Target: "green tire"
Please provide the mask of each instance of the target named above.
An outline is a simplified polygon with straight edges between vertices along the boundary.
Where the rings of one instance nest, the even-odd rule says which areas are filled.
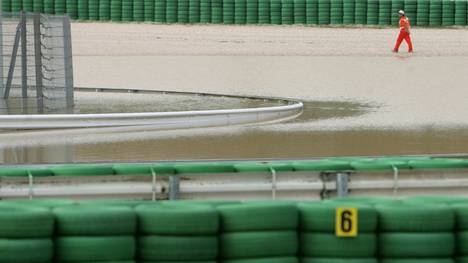
[[[219,227],[219,215],[215,208],[208,206],[160,205],[140,205],[142,206],[137,206],[135,210],[137,214],[139,229],[142,234],[154,235],[206,235],[217,234]],[[186,219],[190,217],[190,221]]]
[[[452,206],[454,210],[456,219],[456,229],[460,231],[468,231],[468,204],[457,204]]]
[[[447,233],[381,233],[379,236],[378,246],[379,246],[378,250],[381,257],[386,258],[445,258],[452,257],[455,250],[455,237],[453,233]]]
[[[397,204],[395,205],[377,205],[376,207],[379,219],[379,229],[383,232],[452,232],[455,226],[455,213],[451,207],[444,205],[426,205],[420,204],[416,205],[404,204]]]
[[[108,206],[67,206],[53,209],[56,221],[56,226],[57,234],[64,236],[84,236],[129,235],[135,234],[136,228],[136,215],[132,208],[128,207]]]
[[[282,230],[289,230],[296,229],[298,224],[298,212],[295,204],[291,203],[261,202],[256,203],[246,203],[235,205],[231,205],[219,206],[218,209],[221,221],[221,228],[223,232],[255,231]]]
[[[44,263],[51,262],[53,258],[54,252],[54,245],[52,239],[0,239],[0,263]]]
[[[40,207],[21,206],[10,204],[10,205],[1,203],[0,208],[0,238],[39,238],[52,237],[54,230],[54,219],[53,215],[49,209]],[[0,257],[1,259],[1,252]]]
[[[468,256],[464,257],[459,257],[455,258],[455,259],[454,263],[468,263]]]
[[[88,237],[82,236],[84,237],[57,237],[55,243],[55,256],[56,260],[66,262],[76,262],[99,261],[103,261],[107,262],[112,261],[119,261],[132,260],[135,255],[135,240],[133,236],[115,236],[97,237],[99,236]]]
[[[370,258],[375,257],[377,250],[376,251],[377,241],[377,234],[370,234],[360,233],[357,237],[351,238],[344,238],[338,237],[334,234],[312,233],[304,233],[300,235],[301,253],[302,256],[311,257],[316,257],[320,258],[325,257],[352,258]]]
[[[464,232],[457,232],[456,235],[456,254],[459,255],[468,256],[468,231]]]
[[[226,259],[259,258],[266,257],[280,257],[295,256],[298,250],[298,240],[296,231],[265,231],[261,232],[246,232],[222,234],[220,237],[220,254],[221,258]]]
[[[178,262],[183,261],[209,261],[216,260],[218,253],[218,241],[217,236],[156,236],[148,236],[140,237],[138,243],[138,249],[139,257],[143,260],[152,260],[157,262],[164,261],[174,261]]]
[[[336,209],[341,207],[346,208],[358,208],[358,231],[361,233],[372,233],[376,231],[377,227],[377,214],[375,209],[368,205],[365,205],[353,203],[350,204],[346,203],[331,202],[327,203],[317,202],[318,203],[311,202],[303,203],[298,204],[300,228],[305,231],[328,233],[335,233]]]

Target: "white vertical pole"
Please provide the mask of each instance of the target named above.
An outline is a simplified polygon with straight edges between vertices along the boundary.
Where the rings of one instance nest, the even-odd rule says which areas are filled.
[[[3,79],[4,74],[4,70],[3,66],[4,62],[3,63],[4,58],[3,53],[3,17],[2,8],[0,8],[0,81],[0,95],[3,95],[4,91],[4,77]],[[2,1],[0,0],[0,4]]]

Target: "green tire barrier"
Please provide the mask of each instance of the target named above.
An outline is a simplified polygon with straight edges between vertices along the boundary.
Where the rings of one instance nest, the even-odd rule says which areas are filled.
[[[465,204],[457,204],[452,206],[452,207],[454,210],[456,221],[456,229],[459,231],[468,231],[468,202],[463,203]]]
[[[310,258],[304,257],[301,259],[301,263],[376,263],[380,262],[376,259],[372,258]]]
[[[167,8],[168,3],[164,0],[155,0],[153,4],[154,6],[154,10],[153,14],[149,13],[147,18],[144,18],[145,21],[150,21],[151,17],[152,14],[153,16],[153,21],[157,23],[163,23],[167,21],[167,15],[166,10],[168,10],[168,6]],[[173,5],[173,6],[169,8],[172,12],[172,16],[171,21],[175,20],[176,21],[177,21],[176,16],[177,10],[174,4]],[[174,173],[173,171],[170,173]],[[147,5],[152,5],[150,4],[149,4]],[[155,167],[152,168],[155,169]]]
[[[400,18],[398,13],[400,9],[401,10],[404,10],[404,0],[392,0],[391,15],[391,21],[392,25],[397,26],[399,26],[399,22]],[[411,20],[410,22],[412,22]]]
[[[122,21],[122,0],[110,0],[110,17],[111,21]]]
[[[338,25],[343,24],[343,12],[344,14],[343,0],[331,0],[330,19],[330,23],[334,25]]]
[[[442,0],[431,0],[430,2],[429,21],[429,26],[441,26],[442,24]]]
[[[71,206],[66,206],[53,209],[56,221],[56,230],[58,235],[63,236],[95,236],[118,235],[133,235],[136,230],[136,216],[132,208],[128,207],[115,207]]]
[[[318,0],[306,0],[306,24],[318,24]]]
[[[379,228],[381,232],[448,232],[453,230],[455,225],[455,213],[451,207],[444,205],[422,205],[424,204],[412,205],[397,204],[395,205],[377,205],[376,208],[379,215]]]
[[[38,12],[43,13],[44,11],[44,4],[43,0],[33,0],[33,12]]]
[[[452,26],[454,25],[455,11],[455,1],[453,0],[442,0],[442,26]]]
[[[355,23],[355,1],[343,1],[343,24],[350,25]]]
[[[215,208],[209,206],[159,205],[142,205],[135,208],[137,214],[140,232],[144,234],[151,235],[213,235],[217,233],[219,228],[219,215]],[[190,217],[190,221],[186,219]]]
[[[144,10],[144,21],[149,22],[155,21],[155,4],[156,0],[143,0]],[[170,9],[167,9],[163,12],[166,13],[168,15],[174,13],[172,12],[176,12],[177,9],[175,8],[174,10]],[[159,2],[163,1],[161,0],[157,1]]]
[[[223,22],[225,24],[234,24],[235,20],[235,1],[233,0],[223,0],[222,7],[223,14],[222,12]]]
[[[188,23],[189,21],[189,1],[191,0],[178,0],[177,5],[177,22],[182,23]]]
[[[290,25],[294,23],[294,0],[282,0],[281,15],[281,23],[286,25]]]
[[[54,217],[49,209],[40,207],[20,206],[12,204],[2,204],[0,206],[0,238],[43,238],[52,236],[54,229]]]
[[[76,236],[72,237],[57,237],[55,241],[55,256],[57,260],[65,262],[75,262],[98,261],[105,261],[103,262],[130,260],[134,258],[135,250],[135,238],[132,236],[107,236],[103,237],[93,236],[81,236],[79,237]]]
[[[247,232],[227,233],[221,234],[220,240],[221,252],[221,257],[224,259],[259,258],[264,257],[275,257],[294,256],[298,250],[298,243],[296,231],[265,231],[263,232]]]
[[[78,0],[77,4],[78,8],[77,13],[78,19],[83,20],[89,20],[89,13],[88,0]]]
[[[417,24],[417,8],[418,0],[405,0],[404,5],[404,10],[407,17],[410,21],[410,24],[415,25]]]
[[[144,236],[139,238],[138,244],[139,248],[139,257],[144,260],[163,261],[212,261],[217,258],[218,248],[218,241],[217,236]]]
[[[367,0],[355,0],[355,24],[359,24],[363,25],[366,24],[367,20]]]
[[[174,23],[178,22],[178,11],[179,5],[178,1],[166,1],[166,22],[169,23]]]
[[[66,12],[70,17],[72,19],[77,19],[78,17],[78,0],[66,0]]]
[[[418,0],[417,3],[417,8],[416,25],[419,26],[428,26],[429,24],[430,1],[431,0]]]
[[[22,0],[11,0],[11,12],[16,13],[22,10]]]
[[[143,0],[136,0],[134,1],[133,2],[133,21],[140,22],[144,21],[144,4]]]
[[[299,263],[298,259],[295,257],[273,257],[271,258],[251,259],[246,259],[228,260],[224,260],[223,263]]]
[[[246,24],[247,4],[246,0],[235,0],[234,3],[234,23],[239,25]]]
[[[361,233],[374,233],[377,229],[377,215],[376,210],[369,205],[352,203],[338,203],[330,202],[326,203],[316,202],[298,203],[300,229],[304,231],[326,233],[335,233],[335,223],[336,209],[340,207],[357,208],[358,210],[358,231]]]
[[[330,24],[330,20],[331,12],[330,14],[331,8],[331,0],[318,0],[318,24],[321,25],[326,25]]]
[[[367,19],[367,24],[370,25],[378,25],[379,23],[379,0],[368,0],[367,7],[367,15],[366,13]]]
[[[468,231],[464,232],[460,232],[456,233],[456,254],[459,256],[463,256],[468,257]]]
[[[99,16],[99,0],[88,0],[88,15],[90,20],[96,20],[96,21],[100,19]]]
[[[259,11],[258,6],[258,0],[248,0],[246,3],[246,23],[249,24],[258,24],[258,15]]]
[[[211,23],[212,21],[212,9],[211,0],[200,0],[200,23],[205,23],[203,24]]]
[[[294,23],[297,24],[306,24],[306,0],[295,0],[294,3]],[[290,166],[291,168],[293,167],[291,166]]]
[[[298,222],[298,212],[295,204],[271,202],[249,203],[219,206],[218,209],[220,215],[221,225],[222,232],[258,231],[272,231],[296,229]]]
[[[22,0],[22,10],[26,12],[33,12],[33,0]]]
[[[273,24],[278,25],[282,23],[282,4],[281,0],[270,0],[270,23]]]
[[[223,23],[223,0],[211,0],[211,22],[214,24],[219,24]],[[232,14],[233,16],[233,13]]]
[[[12,10],[12,0],[2,0],[2,5],[1,7],[3,12],[11,12]]]
[[[54,245],[51,239],[6,239],[0,238],[0,256],[1,254],[0,263],[47,263],[52,261],[54,253]]]
[[[455,239],[454,234],[450,232],[451,233],[380,233],[378,242],[379,246],[379,253],[381,257],[388,258],[450,258],[453,256],[455,249]]]
[[[54,0],[54,13],[58,15],[62,15],[65,14],[66,10],[66,4],[65,0]]]
[[[196,23],[200,23],[200,0],[189,0],[189,23],[193,24]]]
[[[99,20],[102,21],[109,21],[110,19],[110,12],[111,0],[99,0]]]
[[[129,22],[129,21],[133,21],[133,1],[135,0],[121,0],[122,2],[122,21]]]
[[[360,234],[354,238],[342,238],[338,237],[334,234],[322,233],[304,233],[300,235],[301,252],[302,256],[309,257],[326,257],[349,258],[370,258],[375,257],[376,253],[377,235],[374,233]]]
[[[456,0],[455,3],[455,7],[454,24],[458,26],[466,26],[468,23],[467,18],[468,12],[467,8],[468,2],[463,0]]]

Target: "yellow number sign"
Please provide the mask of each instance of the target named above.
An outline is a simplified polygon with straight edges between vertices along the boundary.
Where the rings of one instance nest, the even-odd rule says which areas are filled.
[[[357,208],[337,208],[336,211],[336,236],[341,237],[356,237],[358,234],[358,212]]]

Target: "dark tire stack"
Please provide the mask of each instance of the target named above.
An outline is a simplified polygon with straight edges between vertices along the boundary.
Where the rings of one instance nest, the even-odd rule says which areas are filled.
[[[43,0],[33,0],[33,12],[37,12],[42,13],[44,12],[44,4]]]
[[[247,4],[247,0],[235,0],[234,15],[234,23],[238,25],[241,25],[246,24]]]
[[[300,220],[300,229],[301,233],[300,242],[300,250],[301,262],[306,263],[331,263],[346,262],[377,263],[376,254],[377,232],[377,215],[375,209],[370,206],[359,204],[352,204],[330,202],[326,203],[302,203],[298,205]],[[345,238],[335,236],[336,216],[336,211],[337,207],[358,208],[358,236]]]
[[[54,250],[53,240],[52,240],[54,229],[54,217],[50,210],[46,208],[28,206],[21,207],[1,204],[0,207],[0,262],[29,263],[48,263],[53,260]]]
[[[206,24],[211,23],[212,19],[212,8],[211,1],[209,0],[200,0],[200,23],[202,23]]]
[[[442,25],[442,0],[431,0],[430,3],[429,23],[429,26],[437,27]]]
[[[290,203],[258,202],[256,203],[249,203],[219,206],[218,210],[220,214],[221,224],[220,247],[220,257],[222,262],[235,263],[242,263],[246,262],[255,263],[267,262],[298,263],[296,255],[298,248],[297,234],[296,230],[297,224],[297,210],[294,203]]]
[[[404,10],[404,0],[392,0],[391,15],[391,19],[392,25],[398,26],[400,18],[398,13],[400,9],[401,10]]]
[[[122,0],[109,0],[111,1],[110,10],[110,17],[111,21],[122,21]]]
[[[330,24],[331,8],[331,0],[318,0],[318,24],[321,25],[328,25]]]
[[[345,0],[343,3],[343,24],[349,25],[355,23],[355,0]]]
[[[417,0],[417,14],[416,25],[419,26],[428,26],[429,24],[430,1],[431,0]]]
[[[306,24],[306,0],[294,0],[294,23],[297,24]]]
[[[455,22],[455,1],[453,0],[443,0],[442,3],[442,26],[453,26]]]
[[[418,0],[405,0],[405,13],[410,22],[411,25],[416,25],[417,19],[417,6]]]
[[[367,0],[355,0],[355,24],[365,25],[367,22]]]
[[[135,210],[137,214],[139,223],[138,251],[138,255],[140,262],[177,262],[181,263],[186,262],[216,262],[218,254],[218,239],[217,235],[219,228],[219,217],[215,208],[209,206],[185,205],[144,205],[138,206]]]
[[[234,24],[235,20],[235,0],[223,0],[223,23],[226,24]]]
[[[138,22],[140,22],[144,21],[144,0],[134,0],[133,3],[133,21]]]
[[[200,0],[190,0],[189,3],[189,23],[193,24],[198,23],[200,23]]]
[[[66,0],[66,12],[70,17],[72,19],[77,19],[78,17],[78,0]]]
[[[391,25],[391,15],[392,17],[391,8],[391,0],[381,0],[379,3],[379,25],[385,26],[390,25]]]
[[[22,0],[22,10],[26,12],[33,12],[33,0]]]
[[[259,10],[258,16],[258,20],[259,24],[270,24],[270,0],[258,0],[258,12]]]
[[[185,24],[189,22],[189,1],[191,0],[178,0],[177,3],[177,22],[180,23],[185,23]],[[170,0],[166,2],[170,2],[172,0]]]
[[[378,25],[379,23],[378,18],[379,20],[379,0],[368,0],[367,7],[367,25]]]
[[[112,206],[71,206],[59,207],[52,210],[55,215],[57,236],[55,241],[56,251],[55,256],[57,262],[96,262],[109,263],[118,261],[133,262],[136,248],[135,244],[136,220],[136,216],[132,208],[128,207]]]
[[[454,212],[448,205],[427,205],[421,204],[417,205],[403,204],[396,205],[380,205],[376,206],[379,216],[379,253],[383,263],[402,263],[417,259],[421,262],[453,262],[455,246],[455,238],[454,233],[455,219]]]
[[[89,13],[88,0],[78,0],[78,19],[83,20],[89,20]]]
[[[459,205],[454,205],[453,208],[455,212],[456,224],[456,256],[455,263],[468,263],[468,204],[461,204]]]
[[[55,14],[54,1],[55,0],[44,0],[44,13],[49,14]]]
[[[214,24],[222,24],[223,22],[223,1],[221,0],[211,0],[211,22]]]
[[[293,24],[294,22],[294,0],[282,0],[282,5],[281,14],[282,24],[289,25]]]
[[[258,0],[248,0],[246,4],[246,23],[249,24],[258,24],[258,17],[259,9]]]
[[[122,21],[127,22],[133,21],[133,4],[134,0],[122,0]]]
[[[333,25],[339,25],[343,24],[343,0],[331,0],[330,20],[330,23]]]
[[[12,0],[2,0],[1,7],[3,12],[11,12],[12,8]]]
[[[465,26],[468,24],[467,20],[468,8],[467,9],[468,2],[463,0],[456,0],[455,3],[455,13],[454,24],[458,26]]]
[[[109,21],[110,19],[110,7],[111,3],[110,0],[99,0],[99,20],[102,21]]]
[[[282,8],[282,1],[280,0],[270,0],[270,18],[271,24],[278,25],[280,25],[282,22],[281,10]]]

